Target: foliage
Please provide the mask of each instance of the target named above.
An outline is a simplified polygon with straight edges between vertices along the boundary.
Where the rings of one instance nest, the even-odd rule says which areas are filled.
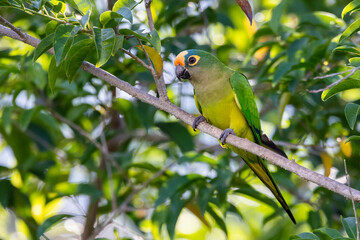
[[[42,40],[36,49],[6,37],[0,38],[0,150],[0,204],[0,217],[2,224],[0,238],[36,239],[40,236],[50,238],[69,236],[80,237],[84,225],[93,226],[95,219],[100,224],[117,212],[111,229],[107,228],[98,237],[173,239],[230,239],[289,239],[324,239],[355,238],[352,202],[330,191],[303,181],[290,173],[272,166],[271,170],[299,224],[294,226],[261,183],[237,157],[219,147],[217,141],[197,133],[168,114],[125,94],[80,69],[84,60],[93,63],[123,80],[147,92],[156,93],[156,86],[151,72],[128,55],[128,49],[146,63],[148,54],[158,77],[163,72],[170,100],[187,111],[196,114],[191,88],[188,83],[179,83],[175,78],[172,63],[175,55],[184,49],[197,48],[212,52],[224,63],[248,76],[253,85],[261,116],[263,130],[286,149],[289,158],[315,171],[321,171],[343,182],[345,173],[342,159],[346,159],[352,187],[360,189],[359,141],[359,125],[357,121],[360,101],[359,80],[360,54],[358,33],[360,1],[351,1],[261,0],[253,2],[254,21],[251,27],[246,16],[238,5],[248,9],[247,0],[208,1],[154,0],[151,4],[155,30],[148,27],[145,5],[148,1],[122,0],[115,1],[58,0],[0,0],[0,15],[25,32]],[[54,48],[54,56],[46,53],[50,48]],[[336,81],[340,82],[328,89],[324,89]]]

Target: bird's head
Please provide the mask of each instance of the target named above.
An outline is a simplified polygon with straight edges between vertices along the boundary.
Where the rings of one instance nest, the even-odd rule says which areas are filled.
[[[214,64],[219,63],[219,61],[216,57],[209,53],[205,51],[193,49],[183,51],[177,55],[175,59],[174,64],[176,68],[176,74],[177,78],[182,79],[187,79],[191,81],[198,79],[204,72],[210,70]]]

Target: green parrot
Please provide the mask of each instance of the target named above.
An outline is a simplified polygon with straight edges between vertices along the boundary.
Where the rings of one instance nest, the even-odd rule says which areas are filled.
[[[205,121],[221,129],[225,129],[220,136],[219,140],[223,146],[230,149],[239,155],[270,190],[285,210],[293,222],[296,223],[295,219],[290,210],[273,178],[265,165],[263,159],[255,155],[225,143],[228,135],[233,134],[251,141],[268,148],[278,153],[287,158],[286,154],[280,149],[264,134],[262,134],[259,115],[252,89],[247,79],[244,75],[233,70],[226,66],[212,54],[201,50],[192,49],[180,52],[177,56],[174,63],[176,67],[176,76],[180,79],[188,79],[194,88],[194,97],[196,105],[201,115],[195,119],[192,126],[194,130],[200,122]]]

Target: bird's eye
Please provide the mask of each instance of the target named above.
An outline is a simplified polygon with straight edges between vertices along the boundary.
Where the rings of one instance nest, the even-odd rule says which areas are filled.
[[[188,61],[190,64],[194,64],[196,62],[196,58],[194,57],[190,57]]]
[[[188,64],[189,66],[193,66],[197,64],[197,63],[200,58],[199,56],[195,55],[191,56],[188,58]]]

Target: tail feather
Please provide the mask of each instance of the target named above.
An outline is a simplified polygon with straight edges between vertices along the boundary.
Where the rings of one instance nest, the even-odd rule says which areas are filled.
[[[247,163],[247,164],[254,172],[259,178],[269,189],[274,195],[279,202],[287,213],[294,224],[296,224],[296,221],[286,202],[274,180],[270,174],[268,170],[264,164],[262,159],[258,157],[256,162],[252,162],[246,159],[243,160]]]

